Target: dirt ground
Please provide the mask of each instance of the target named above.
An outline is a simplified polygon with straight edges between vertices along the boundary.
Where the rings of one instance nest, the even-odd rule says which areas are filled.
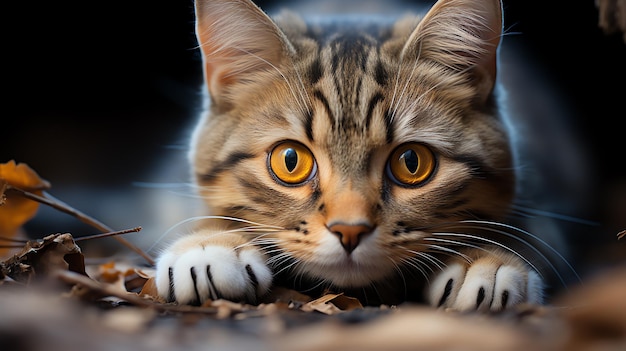
[[[282,291],[273,302],[253,306],[222,300],[212,301],[201,306],[181,306],[163,303],[150,296],[153,270],[113,261],[81,266],[81,256],[70,236],[56,236],[42,245],[29,248],[19,262],[8,260],[1,267],[19,280],[6,278],[0,286],[0,344],[4,350],[200,350],[316,350],[626,350],[626,266],[611,269],[560,297],[548,306],[520,306],[512,310],[492,314],[460,313],[407,304],[395,306],[363,307],[351,297],[330,294],[312,301],[294,292]],[[59,265],[59,256],[70,262],[67,269],[45,270],[42,265]],[[16,271],[21,269],[30,277],[28,283]],[[33,275],[28,266],[38,269],[40,275]],[[63,245],[55,246],[63,238]]]

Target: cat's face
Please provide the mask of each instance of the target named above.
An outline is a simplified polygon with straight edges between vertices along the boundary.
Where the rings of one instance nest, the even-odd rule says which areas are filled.
[[[192,159],[200,190],[214,215],[230,216],[284,228],[263,237],[277,261],[293,262],[295,270],[340,286],[357,287],[383,278],[400,266],[411,264],[412,257],[446,243],[427,241],[434,226],[466,219],[498,219],[508,211],[514,183],[509,146],[492,93],[495,79],[495,56],[501,26],[499,8],[467,1],[447,1],[423,18],[412,18],[397,22],[392,29],[349,29],[336,33],[309,26],[291,14],[272,21],[251,4],[248,12],[230,13],[228,8],[209,9],[207,4],[198,6],[198,36],[203,50],[207,85],[212,104],[194,134]]]

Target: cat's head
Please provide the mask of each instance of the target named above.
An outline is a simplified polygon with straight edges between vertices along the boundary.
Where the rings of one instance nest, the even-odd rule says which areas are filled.
[[[500,40],[502,21],[500,1],[441,0],[423,17],[406,17],[390,27],[362,26],[335,32],[310,24],[287,12],[272,20],[248,0],[228,1],[202,1],[196,1],[197,34],[203,57],[205,80],[211,103],[194,134],[192,152],[193,171],[212,214],[232,216],[285,229],[270,236],[277,256],[291,259],[302,273],[342,286],[361,286],[384,277],[399,266],[411,263],[410,257],[444,243],[427,242],[430,227],[466,219],[499,219],[507,212],[515,188],[508,140],[493,94],[496,77],[497,48]]]

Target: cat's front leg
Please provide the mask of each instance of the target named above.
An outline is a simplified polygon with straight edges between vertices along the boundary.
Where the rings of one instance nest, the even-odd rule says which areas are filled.
[[[511,253],[492,248],[487,250],[469,250],[463,253],[471,262],[458,259],[450,261],[443,270],[431,278],[431,282],[427,289],[426,296],[429,303],[436,307],[448,308],[460,311],[499,311],[522,303],[541,304],[543,300],[543,282],[539,275],[523,261],[518,257]]]
[[[160,297],[168,301],[175,301],[181,304],[200,304],[206,300],[223,298],[229,300],[256,303],[258,297],[263,296],[270,288],[272,281],[272,274],[266,263],[266,255],[242,236],[235,233],[225,233],[215,230],[206,229],[179,239],[160,256],[156,265],[156,286]]]

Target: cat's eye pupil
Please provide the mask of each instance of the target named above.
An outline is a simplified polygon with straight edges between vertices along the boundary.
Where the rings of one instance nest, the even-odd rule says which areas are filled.
[[[268,155],[268,168],[270,173],[281,185],[292,186],[296,186],[304,184],[315,175],[316,165],[315,159],[312,153],[306,146],[294,141],[285,141],[274,146]]]
[[[298,161],[298,156],[296,151],[293,148],[289,148],[284,151],[284,155],[285,165],[288,171],[291,172],[296,168]]]
[[[436,159],[435,155],[429,147],[420,143],[410,142],[397,147],[388,160],[387,170],[389,177],[399,185],[404,186],[413,187],[421,185],[428,181],[436,168]]]
[[[417,155],[414,150],[410,149],[404,152],[401,156],[401,160],[403,160],[408,170],[413,174],[417,171],[419,163]]]

